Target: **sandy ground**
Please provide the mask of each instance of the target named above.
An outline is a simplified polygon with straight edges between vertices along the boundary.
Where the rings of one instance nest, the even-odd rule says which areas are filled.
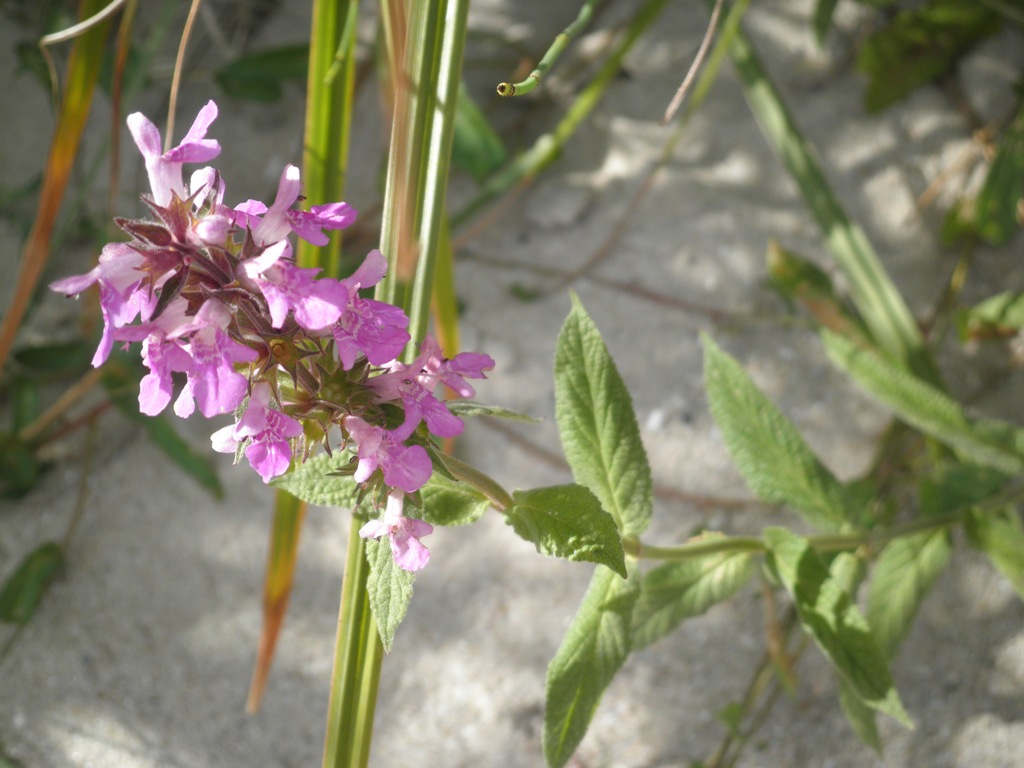
[[[113,415],[99,426],[85,516],[71,544],[67,569],[0,666],[0,748],[25,768],[145,768],[309,766],[319,762],[348,513],[314,508],[303,533],[295,590],[261,713],[242,712],[260,626],[261,588],[272,495],[247,468],[232,469],[227,457],[212,455],[228,493],[219,504],[170,466],[140,432]],[[597,324],[631,389],[657,484],[690,494],[749,499],[711,420],[702,389],[699,331],[706,331],[738,358],[838,475],[851,478],[864,468],[887,419],[830,368],[812,331],[788,321],[783,303],[765,286],[764,253],[768,238],[825,261],[820,234],[756,127],[731,73],[724,75],[608,259],[572,284]],[[591,567],[541,558],[493,516],[467,529],[438,530],[427,540],[433,556],[384,667],[372,762],[378,766],[539,766],[545,671],[589,579]],[[491,229],[465,245],[457,268],[466,348],[490,352],[499,365],[478,398],[544,418],[544,424],[516,429],[518,437],[544,449],[556,449],[551,370],[555,338],[570,305],[566,288],[552,291],[544,269],[572,270],[585,262],[607,237],[670,134],[657,122],[695,51],[707,19],[702,4],[678,2],[669,8],[554,168]],[[746,768],[900,766],[983,768],[1024,766],[1024,605],[980,557],[961,547],[928,600],[893,672],[916,730],[883,720],[884,758],[862,746],[843,720],[831,672],[813,649],[802,656],[798,691],[779,701],[738,764]],[[937,212],[918,210],[914,200],[970,143],[962,121],[938,90],[925,90],[880,116],[866,116],[858,105],[863,82],[850,66],[849,46],[858,24],[853,8],[841,3],[839,30],[820,51],[809,33],[810,2],[763,2],[748,15],[751,33],[850,213],[862,223],[916,312],[923,314],[937,299],[955,258],[936,242]],[[740,697],[764,644],[759,595],[749,589],[629,661],[605,696],[574,765],[668,768],[708,757],[725,733],[714,713]],[[299,161],[302,95],[296,87],[276,106],[227,102],[212,132],[226,147],[220,163],[234,197],[269,196],[283,163]],[[555,79],[548,96],[502,104],[488,94],[507,67],[496,69],[485,31],[549,39],[572,10],[490,0],[474,8],[468,84],[499,125],[523,125],[522,142],[547,129],[569,86]],[[24,500],[0,502],[0,576],[37,543],[62,536],[76,502],[82,464],[79,444]],[[43,162],[51,115],[37,85],[15,76],[9,43],[0,44],[6,103],[21,106],[0,120],[0,163],[6,179],[26,180]],[[472,424],[458,449],[511,488],[565,482],[568,472],[484,424]],[[795,519],[754,507],[731,509],[660,498],[650,540],[676,542],[701,525],[739,533]],[[986,118],[1001,113],[1024,51],[1020,36],[998,38],[974,54],[965,69],[965,86]],[[375,96],[368,92],[357,132],[350,203],[369,209],[374,198],[380,140]],[[984,252],[970,298],[1024,285],[1020,237],[1003,250]],[[49,297],[23,337],[28,341],[72,328],[76,307]],[[1020,419],[1018,373],[990,392],[982,405],[989,412]],[[959,392],[973,391],[985,371],[983,362],[958,357],[945,371]],[[307,21],[285,13],[263,32],[264,43],[302,39]],[[186,86],[179,126],[217,90],[202,78]],[[91,255],[81,250],[56,255],[47,278],[85,270]],[[5,221],[4,266],[12,274],[19,238]],[[452,183],[453,208],[470,197],[473,182],[461,177]],[[212,427],[194,420],[185,429],[201,445]],[[106,117],[98,114],[88,145],[99,146]],[[659,303],[623,286],[649,289],[671,300]],[[513,289],[542,292],[540,299],[523,304]],[[155,92],[133,107],[157,112]],[[716,321],[701,306],[729,312]],[[592,33],[580,45],[596,47],[601,37]]]

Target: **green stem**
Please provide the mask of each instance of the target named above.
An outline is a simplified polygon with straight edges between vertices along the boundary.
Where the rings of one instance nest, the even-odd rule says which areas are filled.
[[[505,513],[514,503],[513,499],[501,485],[484,473],[474,467],[459,460],[452,456],[445,455],[443,459],[445,466],[455,478],[472,486],[486,496],[498,512]]]
[[[358,533],[362,521],[354,515],[351,523],[341,600],[323,761],[324,768],[365,768],[369,762],[374,714],[383,653],[383,646],[370,609],[367,585],[369,566],[365,551],[365,542]]]
[[[571,39],[577,35],[591,20],[596,0],[586,0],[575,20],[557,36],[534,70],[522,81],[514,84],[506,82],[500,83],[497,87],[498,95],[505,97],[527,94],[539,85],[541,80],[568,45]]]
[[[961,522],[968,510],[962,510],[948,514],[923,517],[879,531],[821,535],[806,537],[812,548],[820,552],[835,552],[853,550],[866,546],[874,549],[900,537],[931,530],[950,527]],[[622,542],[626,554],[638,559],[647,559],[673,561],[719,553],[746,551],[762,552],[767,549],[763,539],[756,537],[717,537],[676,546],[658,546],[645,544],[633,537],[625,537]]]

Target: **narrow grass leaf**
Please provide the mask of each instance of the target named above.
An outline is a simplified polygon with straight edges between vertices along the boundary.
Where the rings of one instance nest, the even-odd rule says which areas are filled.
[[[592,492],[584,486],[572,484],[513,492],[514,505],[506,511],[506,519],[520,537],[534,544],[541,554],[577,561],[587,561],[606,566],[624,578],[627,574],[622,543],[614,519],[603,508]]]
[[[888,361],[873,351],[857,347],[846,339],[826,331],[821,331],[825,348],[833,363],[847,374],[874,399],[892,411],[898,418],[951,447],[964,459],[1010,474],[1024,473],[1024,432],[1000,421],[968,418],[961,405],[942,392]]]
[[[555,358],[555,401],[556,417],[565,455],[577,482],[589,488],[613,517],[623,535],[638,535],[646,529],[651,519],[653,490],[650,468],[642,442],[630,395],[595,325],[574,294],[572,309],[559,334]]]
[[[769,527],[763,534],[770,551],[770,563],[793,600],[801,623],[849,687],[849,691],[869,707],[892,717],[909,728],[913,726],[895,689],[886,658],[871,632],[869,625],[847,593],[830,574],[827,568],[806,540],[783,528]]]
[[[868,592],[867,617],[878,644],[887,657],[891,658],[908,631],[923,599],[948,563],[952,549],[948,532],[942,529],[898,538],[888,543],[876,562]]]
[[[0,588],[0,620],[11,624],[26,625],[36,610],[44,592],[50,585],[64,563],[64,554],[59,545],[53,542],[48,542],[41,545],[27,555]]]
[[[841,528],[848,518],[844,503],[844,489],[831,472],[819,461],[790,421],[765,397],[738,363],[718,347],[710,337],[704,336],[704,375],[709,406],[737,468],[752,491],[763,501],[788,504],[816,528],[832,531]]]
[[[634,650],[640,650],[674,631],[684,620],[704,613],[712,606],[731,597],[748,582],[753,573],[753,557],[751,552],[721,552],[662,565],[644,574],[639,598],[633,612],[632,639]],[[707,534],[700,539],[725,538],[717,534]]]
[[[420,491],[423,502],[422,519],[433,525],[452,526],[469,524],[479,519],[490,506],[491,502],[485,495],[468,484],[448,479],[439,473],[434,473],[426,486]]]
[[[366,553],[369,569],[367,583],[370,605],[385,651],[390,652],[396,630],[406,613],[412,597],[414,574],[401,568],[395,563],[388,538],[384,537],[378,540],[366,540]]]
[[[605,690],[630,653],[630,631],[632,610],[639,593],[639,578],[634,570],[626,581],[610,570],[599,566],[595,570],[587,591],[576,614],[548,668],[543,744],[547,764],[553,768],[565,765],[583,738]]]
[[[331,507],[354,508],[359,500],[360,489],[350,476],[338,476],[329,474],[345,463],[345,459],[336,455],[332,457],[324,453],[309,459],[291,471],[271,481],[271,485],[284,490],[307,503]]]

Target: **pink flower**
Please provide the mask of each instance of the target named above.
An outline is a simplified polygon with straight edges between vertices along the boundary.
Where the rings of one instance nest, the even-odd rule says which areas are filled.
[[[268,208],[259,201],[250,200],[236,207],[238,214],[237,222],[241,226],[249,226],[252,230],[254,241],[260,245],[267,245],[284,239],[292,230],[300,237],[315,245],[321,246],[328,244],[328,238],[321,229],[341,229],[350,225],[356,218],[356,211],[346,203],[340,202],[314,206],[307,212],[291,209],[301,193],[300,170],[292,165],[287,165],[280,178],[278,190],[273,204]]]
[[[401,568],[408,571],[417,571],[425,567],[429,559],[429,551],[418,539],[431,533],[434,527],[424,521],[403,516],[404,498],[402,491],[394,491],[389,496],[384,514],[380,519],[368,521],[359,531],[360,537],[376,539],[384,535],[388,535],[395,563]]]
[[[374,365],[382,365],[393,360],[398,356],[409,340],[407,329],[410,320],[401,309],[386,303],[359,297],[359,291],[377,284],[387,271],[387,261],[380,251],[375,249],[369,253],[363,263],[352,275],[341,282],[348,294],[347,304],[337,323],[331,327],[343,368],[350,371],[360,352]]]
[[[344,418],[344,426],[357,445],[358,465],[353,479],[359,483],[366,482],[378,468],[382,471],[385,485],[411,493],[422,487],[432,474],[432,465],[426,450],[420,445],[407,446],[392,432],[370,424],[355,416],[349,415]]]
[[[237,424],[227,426],[215,432],[211,437],[212,446],[217,452],[232,453],[245,439],[251,439],[245,450],[245,456],[254,470],[261,476],[265,483],[287,471],[291,460],[290,440],[302,434],[302,427],[299,422],[280,411],[269,407],[271,398],[271,386],[263,381],[254,386],[245,412]]]
[[[206,132],[218,113],[217,106],[211,100],[200,111],[188,133],[179,145],[166,152],[162,152],[160,132],[153,123],[141,113],[137,112],[128,116],[127,123],[134,140],[144,159],[155,204],[165,206],[172,200],[172,192],[182,199],[189,197],[183,183],[181,170],[184,163],[206,162],[218,156],[221,148],[217,141],[205,138]]]

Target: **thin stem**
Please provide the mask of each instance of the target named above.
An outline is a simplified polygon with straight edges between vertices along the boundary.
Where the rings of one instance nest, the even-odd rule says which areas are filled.
[[[487,475],[474,467],[451,456],[445,456],[443,460],[446,468],[459,480],[471,485],[485,495],[497,511],[504,513],[515,503],[512,498],[502,486]]]
[[[704,60],[710,48],[710,44],[714,37],[724,0],[715,0],[715,4],[712,10],[708,26],[693,62],[668,107],[662,119],[662,126],[671,121],[681,104]]]
[[[591,20],[597,0],[586,0],[574,21],[557,36],[534,70],[522,81],[514,84],[506,82],[499,83],[496,90],[499,96],[508,97],[527,94],[538,86],[541,80],[568,45],[571,39],[575,37]]]
[[[101,381],[103,373],[98,369],[92,369],[66,391],[42,414],[20,432],[17,438],[24,442],[31,442],[37,438],[55,421],[97,384]]]
[[[184,62],[184,57],[187,46],[202,0],[192,0],[188,15],[182,33],[177,54],[173,73],[169,99],[169,109],[164,142],[164,152],[169,151],[172,145],[176,109],[176,105]]]

